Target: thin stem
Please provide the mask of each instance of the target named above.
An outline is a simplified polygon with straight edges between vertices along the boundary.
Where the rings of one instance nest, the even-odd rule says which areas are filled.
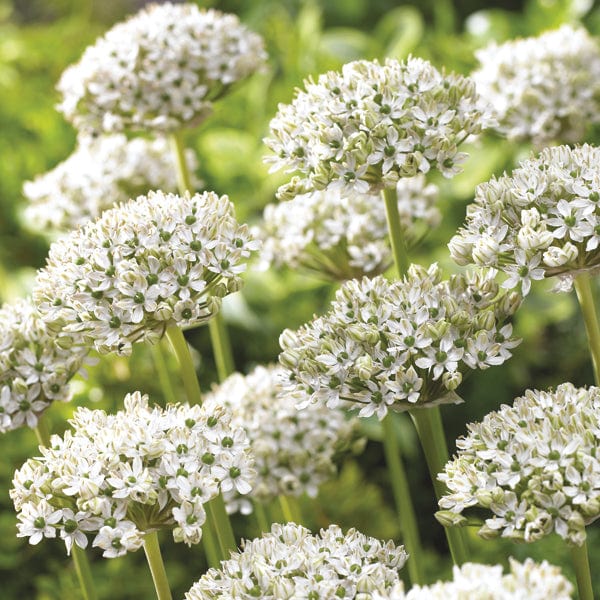
[[[210,567],[216,568],[220,568],[220,552],[216,542],[216,534],[212,529],[212,525],[210,520],[207,520],[204,525],[202,541],[207,561]]]
[[[176,403],[176,398],[171,381],[165,358],[161,344],[161,340],[157,343],[152,345],[151,348],[154,365],[159,379],[160,386],[166,402],[172,404]]]
[[[583,316],[588,342],[589,349],[591,354],[594,372],[594,376],[596,385],[600,385],[600,329],[589,277],[585,272],[577,276],[574,281],[574,286]]]
[[[153,531],[144,535],[144,549],[152,576],[158,600],[172,600],[172,597],[166,573],[159,546],[157,532]]]
[[[207,515],[211,523],[213,529],[216,534],[216,539],[221,560],[228,560],[230,557],[230,553],[237,550],[237,546],[229,518],[227,514],[222,496],[219,495],[205,505]]]
[[[575,571],[577,583],[579,599],[582,600],[593,600],[594,598],[588,554],[586,541],[580,546],[571,546],[571,556]]]
[[[170,342],[177,357],[180,367],[180,373],[188,401],[190,405],[202,403],[202,396],[195,369],[187,342],[181,329],[175,324],[167,326],[166,334]]]
[[[292,498],[282,495],[278,496],[280,507],[282,511],[285,522],[292,522],[298,524],[302,524],[302,517],[298,506],[294,498]]]
[[[438,501],[445,491],[444,484],[437,479],[437,475],[441,472],[448,461],[449,455],[440,413],[438,407],[432,407],[409,411],[413,420],[419,436]],[[445,532],[452,557],[455,564],[460,565],[467,561],[468,555],[465,533],[463,529],[451,527],[446,527]]]
[[[48,426],[46,420],[45,413],[43,413],[38,416],[37,424],[34,430],[39,446],[50,447],[50,434]]]
[[[170,137],[171,146],[175,160],[175,165],[177,176],[177,180],[179,192],[183,195],[187,192],[193,193],[191,179],[187,163],[185,159],[185,150],[181,132],[175,132]]]
[[[404,544],[409,555],[408,567],[409,577],[412,584],[424,584],[424,577],[422,566],[422,550],[415,512],[409,490],[409,486],[401,457],[399,444],[391,414],[388,414],[383,420],[383,443],[386,462],[390,477],[390,481],[403,536]]]
[[[254,513],[260,532],[267,532],[271,530],[268,517],[267,512],[264,506],[260,502],[256,501],[253,504]]]
[[[218,377],[221,382],[229,376],[235,370],[233,357],[229,338],[221,312],[217,312],[209,322],[209,331],[215,360],[217,368]]]
[[[83,596],[85,600],[96,600],[97,596],[93,580],[90,566],[86,552],[75,544],[73,544],[71,552],[78,580]]]
[[[383,194],[389,235],[396,268],[400,277],[404,276],[408,270],[409,263],[407,250],[399,214],[397,194],[395,189],[384,189]]]

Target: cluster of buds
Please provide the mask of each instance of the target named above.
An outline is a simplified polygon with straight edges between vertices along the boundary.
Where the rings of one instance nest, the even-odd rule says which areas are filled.
[[[303,598],[344,598],[362,600],[372,599],[374,591],[385,593],[400,581],[399,571],[406,562],[407,556],[402,546],[396,547],[391,541],[384,543],[374,538],[368,537],[352,529],[345,534],[335,524],[321,531],[319,535],[312,535],[307,529],[292,523],[284,525],[276,524],[272,526],[271,532],[243,544],[242,551],[232,555],[230,559],[222,562],[221,569],[211,569],[186,593],[185,600],[212,600],[218,598],[276,598],[280,600]]]
[[[32,545],[44,538],[61,537],[69,554],[74,544],[82,548],[88,546],[88,535],[93,535],[93,546],[100,547],[108,559],[139,549],[146,533],[159,529],[172,529],[175,541],[192,545],[200,541],[206,515],[203,505],[223,491],[235,488],[240,494],[249,492],[253,471],[245,432],[231,426],[231,417],[224,408],[206,403],[202,406],[171,405],[164,409],[148,407],[147,396],[135,392],[124,397],[125,410],[109,416],[104,411],[79,408],[71,422],[73,430],[65,433],[63,438],[53,435],[49,448],[40,447],[41,457],[29,459],[16,473],[10,494],[17,511],[19,537],[27,537]]]
[[[339,281],[343,281],[363,276],[373,276],[384,272],[392,261],[385,213],[380,196],[356,193],[342,194],[338,191],[327,189],[297,196],[291,200],[277,204],[268,205],[264,212],[264,221],[259,235],[263,240],[262,259],[278,267],[303,268],[320,276]],[[436,205],[438,190],[434,184],[427,184],[424,174],[415,177],[400,179],[396,186],[399,214],[405,240],[409,247],[416,245],[427,232],[439,224],[442,215]]]
[[[488,414],[482,422],[468,425],[469,434],[457,441],[458,453],[446,466],[439,478],[450,490],[439,501],[442,510],[436,515],[445,525],[464,525],[468,519],[460,513],[472,506],[480,506],[492,512],[493,516],[487,519],[478,533],[485,538],[505,537],[518,541],[532,542],[555,532],[572,544],[582,545],[586,538],[585,526],[600,517],[600,407],[600,387],[577,388],[566,382],[550,392],[528,390],[524,396],[516,399],[513,406],[503,406],[499,411]]]
[[[298,91],[291,105],[280,105],[278,113],[270,123],[271,135],[264,141],[274,154],[266,159],[276,170],[281,168],[300,174],[278,190],[279,199],[289,199],[297,195],[328,187],[346,195],[353,193],[379,193],[383,188],[394,189],[399,179],[436,169],[448,178],[457,173],[466,155],[458,152],[458,146],[472,134],[478,134],[491,123],[471,80],[460,75],[439,73],[429,62],[416,58],[410,58],[403,63],[389,58],[383,63],[362,60],[345,64],[340,72],[329,72],[320,76],[316,82],[310,79],[305,82],[306,91]]]
[[[453,276],[448,280],[442,280],[440,269],[434,264],[428,270],[413,264],[404,280],[391,283],[381,276],[349,281],[338,292],[329,312],[295,331],[285,330],[280,337],[280,362],[286,368],[288,379],[285,388],[298,399],[298,408],[313,403],[324,404],[331,408],[342,406],[360,410],[359,416],[367,417],[375,413],[381,420],[390,408],[399,411],[461,400],[454,391],[461,382],[463,372],[501,364],[511,356],[510,350],[518,344],[506,319],[513,314],[521,300],[516,293],[501,293],[494,280],[495,271],[491,270]]]
[[[242,25],[236,16],[212,10],[200,10],[196,4],[174,4],[168,2],[149,6],[125,22],[117,24],[92,46],[88,47],[79,62],[64,72],[58,86],[63,98],[58,108],[78,129],[112,132],[128,130],[149,130],[169,132],[197,124],[211,112],[212,103],[226,93],[234,83],[246,78],[262,66],[266,59],[262,39]]]
[[[152,191],[147,197],[142,196],[104,212],[99,218],[52,244],[46,267],[38,273],[34,295],[45,320],[53,327],[58,327],[62,336],[82,337],[101,352],[129,353],[135,341],[156,341],[171,323],[186,327],[206,322],[220,308],[220,298],[241,288],[240,274],[245,268],[245,260],[258,245],[251,240],[246,226],[237,224],[232,203],[224,196],[220,197],[212,192],[183,197]]]

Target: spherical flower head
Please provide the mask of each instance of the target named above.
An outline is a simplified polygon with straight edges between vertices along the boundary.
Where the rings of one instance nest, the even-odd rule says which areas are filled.
[[[417,58],[410,58],[402,62],[387,58],[384,64],[374,61],[354,61],[343,66],[341,72],[329,72],[320,76],[316,82],[311,79],[305,80],[305,91],[299,90],[291,105],[279,105],[279,111],[270,124],[271,135],[264,141],[274,154],[265,160],[273,164],[273,170],[283,169],[299,174],[277,192],[280,199],[288,199],[299,194],[330,187],[344,193],[378,193],[384,188],[393,189],[399,179],[436,169],[448,178],[457,173],[466,155],[458,152],[458,146],[472,134],[478,134],[488,123],[487,109],[483,108],[472,81],[459,75],[440,73],[427,61]]]
[[[265,503],[281,494],[299,496],[305,493],[312,497],[316,496],[320,485],[334,476],[337,471],[335,461],[342,453],[360,445],[357,419],[347,420],[341,410],[331,411],[324,406],[311,405],[300,411],[295,408],[295,399],[282,391],[283,369],[279,366],[272,365],[267,367],[259,366],[246,376],[237,373],[233,374],[206,396],[207,401],[226,407],[232,414],[232,425],[245,429],[255,461],[257,475],[252,483],[252,491],[246,498],[232,492],[225,496],[229,512],[251,513],[252,509],[250,498]]]
[[[452,239],[449,245],[451,255],[457,263],[494,267],[503,271],[508,277],[503,286],[507,288],[519,288],[524,295],[530,291],[532,281],[554,276],[559,278],[557,289],[570,289],[574,277],[584,271],[595,272],[600,265],[600,148],[584,145],[576,148],[565,146],[546,148],[538,156],[522,162],[512,175],[502,175],[478,186],[473,204],[468,207],[465,224]]]
[[[302,268],[318,276],[339,281],[343,281],[363,276],[373,276],[384,272],[393,261],[390,247],[385,213],[380,196],[352,192],[347,194],[327,189],[297,196],[291,200],[277,204],[268,205],[265,209],[263,226],[258,234],[264,241],[262,255],[264,261],[277,267]],[[441,215],[436,205],[438,190],[434,184],[427,184],[424,175],[420,174],[415,177],[400,179],[396,187],[399,213],[406,243],[411,247],[417,244],[427,232],[439,224]]]
[[[174,166],[168,158],[169,148],[166,138],[152,140],[141,138],[128,139],[122,134],[96,136],[81,135],[74,153],[50,171],[24,184],[23,193],[29,203],[24,212],[25,225],[35,230],[70,231],[97,217],[104,211],[152,189],[176,191],[177,184]],[[191,172],[197,168],[197,160],[192,150],[186,150],[186,162]],[[197,179],[192,183],[196,189],[199,183]]]
[[[100,410],[78,409],[70,423],[73,428],[62,436],[52,436],[50,448],[40,447],[41,456],[27,461],[16,473],[10,493],[17,511],[19,537],[27,537],[33,545],[45,537],[61,537],[69,554],[74,543],[83,549],[89,544],[88,536],[93,536],[92,545],[100,547],[108,559],[139,548],[146,533],[163,528],[172,530],[175,541],[191,545],[200,542],[205,515],[204,504],[224,491],[234,488],[243,494],[251,489],[248,482],[254,475],[245,432],[231,425],[231,416],[225,408],[207,403],[201,406],[169,405],[164,409],[149,406],[147,397],[135,392],[125,397],[125,409],[112,416]]]
[[[600,50],[596,41],[583,28],[564,25],[559,29],[546,32],[539,36],[509,41],[499,45],[494,43],[476,53],[481,66],[471,75],[481,96],[492,106],[498,122],[497,130],[515,140],[530,140],[540,148],[553,142],[573,143],[582,141],[588,127],[600,121]]]
[[[258,246],[250,237],[246,226],[237,224],[232,203],[224,196],[220,197],[212,192],[182,196],[151,191],[148,196],[142,196],[104,212],[99,218],[52,244],[46,266],[37,276],[34,297],[46,321],[53,327],[61,328],[61,336],[81,335],[101,352],[130,353],[132,343],[139,341],[155,342],[172,323],[187,327],[207,322],[219,308],[221,298],[241,287],[240,273],[245,270],[245,261]]]
[[[313,536],[307,529],[293,523],[273,525],[270,533],[242,544],[242,550],[223,562],[219,570],[212,568],[196,582],[185,596],[186,600],[205,600],[217,598],[275,598],[282,600],[301,598],[353,598],[364,600],[371,598],[374,591],[385,592],[400,581],[399,571],[405,563],[407,556],[402,546],[397,547],[390,541],[385,543],[351,529],[344,535],[339,526],[333,525]]]
[[[67,402],[71,397],[68,382],[81,368],[88,350],[77,343],[66,349],[56,344],[56,338],[48,329],[41,316],[30,300],[20,299],[13,303],[3,305],[0,309],[0,434],[26,425],[32,428],[36,427],[41,413],[54,401]]]
[[[210,113],[213,102],[227,93],[233,84],[247,78],[264,64],[266,57],[261,37],[243,26],[236,16],[212,10],[201,10],[193,3],[177,4],[167,3],[149,6],[126,21],[116,25],[86,50],[79,62],[66,69],[57,87],[63,98],[58,108],[78,129],[112,132],[131,130],[150,130],[171,132],[186,126],[194,126]]]
[[[359,417],[367,417],[375,414],[381,419],[391,410],[401,411],[443,403],[454,403],[461,400],[455,392],[465,372],[471,369],[482,369],[501,364],[511,356],[510,350],[518,344],[506,319],[518,308],[520,298],[515,293],[502,293],[494,280],[495,272],[482,270],[443,280],[438,265],[432,265],[428,270],[413,264],[402,281],[390,282],[381,276],[349,281],[337,293],[329,312],[295,331],[285,330],[280,337],[282,352],[279,358],[287,373],[285,389],[297,398],[299,407],[314,403],[360,409]]]
[[[600,428],[600,387],[576,388],[571,383],[563,383],[553,391],[528,390],[524,396],[516,399],[513,406],[502,406],[499,411],[488,414],[481,423],[469,424],[467,435],[457,441],[458,453],[438,477],[448,487],[449,493],[440,499],[440,520],[447,523],[453,514],[459,515],[470,506],[480,506],[493,512],[478,533],[487,539],[500,536],[519,541],[532,542],[555,532],[571,544],[582,545],[586,538],[585,527],[600,516]]]
[[[528,557],[522,564],[511,557],[509,561],[510,570],[509,574],[503,574],[501,565],[488,565],[469,563],[453,567],[453,580],[445,582],[439,581],[432,585],[422,586],[416,585],[406,593],[401,583],[386,594],[375,593],[372,600],[521,600],[525,598],[529,600],[571,600],[573,592],[573,586],[558,567],[551,565],[545,561],[536,563]]]

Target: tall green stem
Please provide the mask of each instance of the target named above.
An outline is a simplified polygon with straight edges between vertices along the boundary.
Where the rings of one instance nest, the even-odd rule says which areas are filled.
[[[152,576],[158,600],[172,600],[172,597],[166,573],[159,546],[157,532],[153,531],[144,536],[143,546]]]
[[[207,515],[216,534],[216,539],[219,550],[221,560],[228,560],[230,557],[230,553],[237,550],[237,546],[229,518],[227,514],[222,496],[219,495],[205,505]]]
[[[50,447],[50,434],[48,426],[45,417],[45,413],[43,413],[38,416],[38,421],[36,426],[34,430],[39,446]]]
[[[151,346],[151,350],[155,367],[159,380],[160,386],[166,402],[172,404],[176,403],[176,399],[175,395],[166,363],[161,344],[163,340],[159,340],[159,342]]]
[[[292,522],[298,524],[302,524],[302,517],[298,506],[294,498],[288,497],[289,496],[279,495],[279,501],[280,507],[282,511],[285,522]]]
[[[388,229],[394,260],[399,276],[402,277],[408,272],[409,263],[407,250],[399,214],[397,194],[395,189],[384,189],[383,196],[385,206]]]
[[[209,566],[218,569],[220,566],[220,550],[217,545],[216,538],[216,534],[212,529],[212,525],[210,520],[207,520],[203,527],[203,533],[202,542],[206,558]]]
[[[574,286],[583,316],[588,342],[589,349],[591,354],[594,372],[594,376],[596,385],[600,385],[600,329],[589,277],[585,272],[577,276],[574,281]]]
[[[189,404],[202,404],[202,396],[195,369],[188,346],[182,331],[178,325],[174,324],[167,327],[166,334],[170,342],[177,357],[180,367],[180,373]]]
[[[441,416],[438,407],[415,409],[410,412],[419,436],[438,501],[445,491],[444,484],[437,479],[437,475],[441,472],[448,461],[449,457]],[[449,547],[454,563],[460,565],[468,560],[468,554],[465,533],[463,529],[446,526],[445,530]]]
[[[267,532],[271,530],[269,518],[266,511],[264,506],[258,501],[254,501],[253,506],[255,516],[258,526],[260,532]]]
[[[384,435],[383,440],[384,451],[394,498],[401,524],[404,545],[410,557],[407,566],[411,583],[423,585],[424,581],[422,565],[422,550],[415,512],[410,495],[408,482],[401,458],[399,445],[393,422],[392,415],[388,414],[382,421]]]
[[[579,600],[594,600],[590,568],[586,541],[585,540],[582,546],[571,546],[571,556],[575,571],[578,590]]]

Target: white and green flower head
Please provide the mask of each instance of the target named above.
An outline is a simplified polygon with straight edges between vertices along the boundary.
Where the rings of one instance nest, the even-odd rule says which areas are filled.
[[[482,369],[501,364],[511,356],[510,350],[519,343],[512,335],[512,327],[507,321],[519,305],[520,297],[514,293],[502,293],[494,280],[495,270],[482,270],[444,280],[436,264],[426,269],[412,264],[406,277],[392,283],[380,276],[347,282],[338,292],[329,312],[295,331],[285,330],[280,337],[280,362],[285,367],[288,380],[284,387],[297,398],[299,407],[315,403],[333,408],[340,406],[360,410],[359,417],[367,417],[375,413],[381,420],[389,410],[400,411],[443,403],[461,401],[455,392],[465,373],[472,369]]]
[[[20,299],[13,303],[3,305],[0,309],[0,434],[26,425],[32,428],[37,426],[39,415],[54,401],[66,402],[70,400],[69,380],[81,369],[88,349],[79,344],[75,344],[66,350],[55,343],[55,338],[30,300]]]
[[[330,187],[345,195],[353,193],[379,193],[383,188],[394,189],[400,178],[410,177],[436,169],[448,178],[457,173],[466,155],[458,151],[458,146],[472,134],[477,134],[490,124],[487,108],[483,108],[472,81],[460,75],[441,73],[426,61],[418,58],[410,58],[402,62],[387,58],[383,65],[376,61],[354,61],[343,66],[341,72],[329,72],[320,76],[316,82],[311,79],[305,80],[305,91],[298,90],[292,104],[282,105],[270,125],[271,132],[265,143],[274,154],[265,159],[273,165],[273,170],[283,169],[296,175],[291,182],[279,189],[278,196],[282,199]]]
[[[345,194],[337,190],[327,189],[297,196],[291,200],[266,206],[264,213],[264,220],[259,236],[263,239],[262,260],[279,267],[286,266],[293,269],[301,268],[323,277],[341,281],[363,276],[373,276],[385,271],[392,262],[385,212],[378,196],[353,192]],[[400,179],[396,186],[399,213],[407,246],[415,246],[428,231],[439,224],[441,215],[436,205],[438,190],[434,184],[427,184],[424,175],[420,174],[414,177]]]
[[[446,525],[464,525],[468,518],[461,514],[471,506],[483,507],[493,513],[478,532],[484,538],[505,537],[518,541],[533,542],[555,532],[573,545],[582,545],[586,538],[585,527],[600,516],[600,387],[578,388],[565,382],[552,391],[528,390],[524,396],[516,399],[513,406],[502,406],[499,411],[488,414],[481,423],[469,424],[467,436],[457,440],[458,453],[438,477],[445,483],[449,491],[439,502],[441,510],[436,516]]]
[[[512,139],[533,141],[539,147],[556,142],[570,143],[581,142],[589,126],[600,121],[600,49],[597,42],[581,27],[564,25],[559,29],[546,32],[539,36],[509,41],[499,45],[494,43],[476,53],[480,66],[471,76],[475,82],[479,93],[492,106],[498,122],[497,130]]]
[[[573,592],[573,586],[558,567],[551,565],[545,561],[537,563],[528,557],[522,564],[511,557],[509,561],[510,572],[504,575],[502,565],[488,565],[469,563],[453,567],[453,580],[445,582],[439,581],[431,585],[423,586],[415,585],[406,593],[402,582],[386,594],[375,593],[372,600],[543,600],[571,600]]]
[[[232,204],[225,195],[221,197],[212,192],[181,196],[152,191],[148,196],[142,196],[104,212],[100,217],[52,244],[46,267],[38,272],[33,296],[45,320],[53,327],[60,328],[62,336],[81,335],[101,352],[130,353],[132,343],[139,341],[155,342],[172,323],[188,328],[208,321],[219,308],[222,297],[240,288],[246,260],[257,245],[250,237],[246,226],[237,223]]]
[[[70,231],[99,216],[103,211],[153,189],[172,191],[177,189],[175,170],[171,160],[165,157],[169,155],[169,145],[164,137],[153,140],[138,138],[129,140],[122,134],[95,136],[80,135],[76,150],[64,161],[48,172],[24,184],[23,193],[29,203],[24,212],[24,220],[27,227],[43,231]],[[186,150],[186,161],[191,173],[197,168],[197,160],[192,150]],[[194,188],[198,187],[199,181],[194,180]]]
[[[213,102],[227,93],[233,84],[246,78],[264,65],[266,57],[261,37],[247,29],[235,15],[221,13],[212,9],[204,10],[192,3],[176,4],[168,2],[149,6],[127,20],[116,25],[85,51],[81,59],[64,72],[58,85],[63,100],[57,108],[79,129],[112,132],[131,130],[151,130],[169,132],[197,124],[210,113]]]
[[[295,400],[282,391],[283,369],[275,365],[266,367],[259,366],[246,376],[234,373],[205,397],[213,403],[225,407],[232,412],[232,424],[245,430],[249,440],[256,467],[256,476],[252,483],[252,493],[242,497],[233,490],[225,495],[228,511],[249,514],[252,510],[251,499],[266,503],[281,494],[299,496],[305,493],[314,498],[321,484],[336,475],[336,459],[343,453],[361,445],[357,419],[347,420],[341,410],[332,411],[323,406],[311,405],[300,411],[295,408]]]
[[[522,162],[512,174],[493,179],[477,187],[474,203],[467,208],[466,223],[451,240],[449,246],[453,259],[460,265],[473,264],[498,268],[509,277],[502,285],[507,288],[519,288],[524,295],[530,291],[532,281],[554,276],[560,278],[556,289],[570,289],[574,277],[585,271],[596,272],[600,264],[600,148],[584,145],[573,148],[563,146],[546,148],[538,156]]]
[[[300,598],[353,598],[357,600],[369,600],[375,591],[384,592],[390,589],[400,581],[399,572],[408,558],[402,546],[396,547],[392,541],[384,542],[364,535],[353,529],[344,534],[338,525],[332,525],[315,536],[306,529],[293,523],[283,525],[274,523],[270,533],[263,534],[262,538],[243,542],[241,551],[232,555],[230,559],[222,562],[219,570],[212,568],[196,582],[185,596],[185,600],[206,600],[218,598],[276,598],[280,600],[290,600]]]
[[[15,474],[11,496],[17,511],[19,537],[26,537],[32,545],[44,538],[61,538],[70,552],[74,544],[84,549],[88,544],[88,535],[93,537],[92,545],[100,547],[107,558],[120,556],[141,546],[145,533],[159,529],[172,530],[175,541],[192,545],[200,541],[206,516],[203,505],[223,491],[235,488],[240,494],[250,491],[249,481],[253,476],[253,468],[245,432],[231,425],[231,415],[223,407],[205,403],[201,406],[169,405],[165,409],[148,406],[147,397],[135,392],[125,397],[125,409],[112,416],[100,410],[78,409],[70,422],[72,427],[61,437],[52,435],[50,448],[40,447],[41,456],[29,459]]]

